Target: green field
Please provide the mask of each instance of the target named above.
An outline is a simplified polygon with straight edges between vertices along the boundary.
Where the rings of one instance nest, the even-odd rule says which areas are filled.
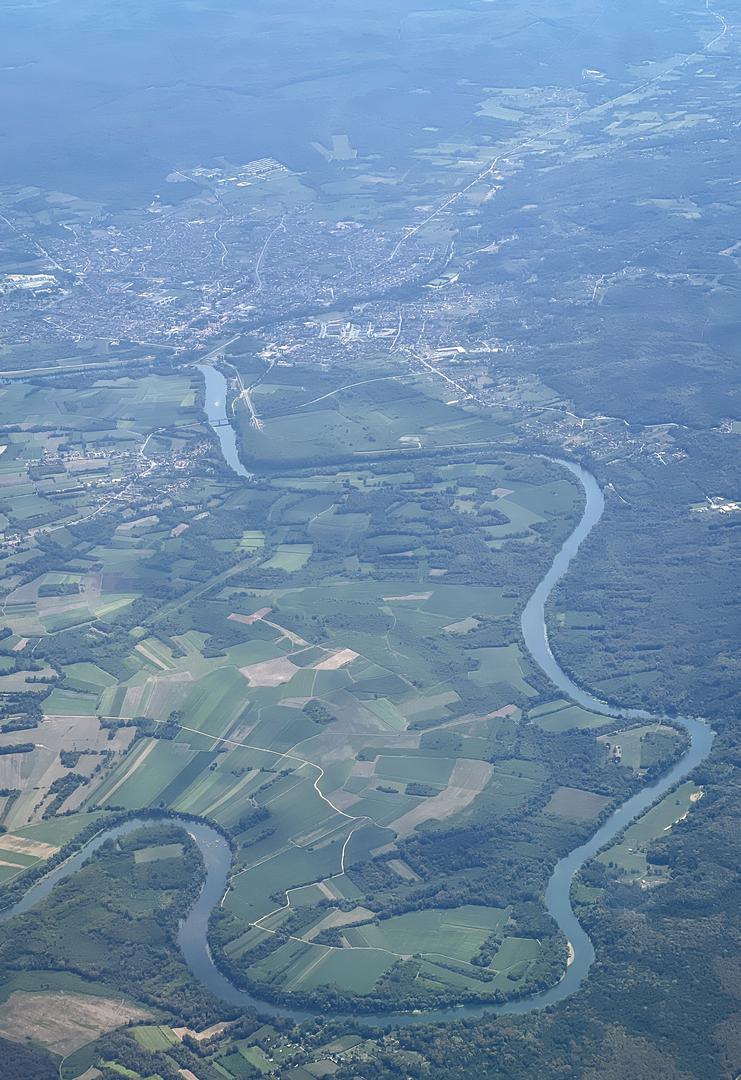
[[[681,743],[681,735],[677,730],[666,725],[656,724],[648,724],[614,732],[608,735],[599,736],[599,740],[615,753],[615,747],[619,749],[621,765],[636,772],[672,755]]]
[[[296,388],[297,370],[277,366],[255,397],[269,417],[263,428],[240,429],[243,453],[263,472],[254,485],[225,474],[205,443],[196,382],[180,374],[101,379],[74,398],[40,388],[31,403],[42,415],[75,417],[67,434],[83,459],[86,446],[147,447],[147,461],[171,480],[168,500],[153,500],[146,485],[127,507],[85,529],[65,528],[68,558],[11,592],[5,608],[14,642],[33,633],[36,652],[63,671],[64,680],[43,693],[48,736],[22,766],[27,787],[46,784],[53,790],[16,804],[37,821],[17,833],[62,842],[93,812],[161,808],[214,820],[234,839],[234,865],[213,950],[235,964],[235,978],[282,993],[307,995],[335,985],[348,995],[399,993],[415,1001],[406,958],[415,955],[417,986],[452,1000],[520,990],[541,971],[526,907],[512,902],[520,857],[546,866],[570,835],[600,812],[627,776],[600,753],[583,783],[560,781],[570,761],[569,732],[605,722],[545,693],[520,642],[518,610],[572,524],[581,496],[558,465],[495,448],[501,420],[445,401],[427,376],[360,383],[337,392],[334,377],[312,376],[329,396]],[[177,843],[142,847],[135,856],[136,873],[172,874],[183,853]],[[79,468],[115,491],[124,467],[95,452]],[[434,886],[461,849],[454,907],[434,904]],[[501,850],[495,838],[520,814],[533,841]],[[56,482],[33,481],[22,466],[18,497],[48,498]],[[6,880],[49,851],[19,849],[2,870]],[[657,733],[635,751],[642,766],[667,751]],[[60,784],[72,816],[42,818]],[[185,485],[172,461],[191,447],[199,448]],[[19,437],[19,452],[38,462],[38,448]],[[3,669],[16,678],[10,650]]]
[[[136,1040],[144,1049],[153,1051],[162,1050],[167,1050],[170,1046],[175,1045],[180,1041],[170,1028],[162,1026],[139,1026],[134,1029],[133,1033]]]
[[[645,880],[651,883],[652,879],[660,882],[666,879],[666,868],[649,864],[646,859],[646,851],[652,842],[669,832],[674,825],[692,811],[702,794],[702,789],[689,780],[668,794],[627,829],[620,840],[598,856],[599,861],[608,867],[615,868],[623,879],[628,881]]]
[[[446,956],[455,960],[469,961],[494,930],[501,929],[507,918],[507,911],[471,906],[446,910],[426,909],[385,920],[378,925],[365,926],[345,931],[345,937],[351,945],[389,949],[399,955],[410,955],[414,954]]]
[[[608,799],[596,793],[579,789],[567,787],[559,787],[554,793],[545,808],[545,813],[573,820],[591,820],[599,816],[601,812],[609,803]]]
[[[598,728],[613,722],[610,717],[588,711],[563,699],[558,699],[529,710],[528,714],[543,730],[554,732],[566,731],[572,728]]]
[[[140,849],[135,852],[134,860],[136,864],[144,864],[163,859],[177,858],[183,855],[183,848],[181,844],[172,844],[154,845],[147,848]]]

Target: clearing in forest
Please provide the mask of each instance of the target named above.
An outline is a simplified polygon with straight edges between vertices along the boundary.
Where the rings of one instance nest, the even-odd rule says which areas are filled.
[[[103,1034],[134,1020],[147,1020],[150,1015],[147,1011],[120,998],[113,999],[67,992],[37,993],[21,991],[14,991],[0,1008],[0,1036],[16,1041],[31,1039],[40,1043],[56,1054],[67,1055]]]

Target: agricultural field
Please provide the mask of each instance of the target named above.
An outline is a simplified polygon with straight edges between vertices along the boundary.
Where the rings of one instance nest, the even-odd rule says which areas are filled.
[[[556,977],[564,959],[554,926],[517,898],[517,875],[537,894],[552,863],[624,789],[629,775],[670,753],[674,729],[621,731],[622,770],[599,732],[606,721],[554,696],[524,650],[519,630],[520,607],[579,513],[580,491],[555,463],[491,447],[509,418],[439,400],[426,378],[389,379],[311,394],[261,429],[242,430],[243,450],[265,473],[252,483],[226,472],[203,418],[199,377],[176,373],[96,380],[82,391],[41,387],[27,399],[37,430],[0,457],[0,473],[14,489],[22,477],[33,499],[62,500],[64,510],[36,508],[16,549],[4,562],[6,636],[0,639],[0,680],[26,680],[8,696],[0,743],[1,812],[0,883],[14,881],[71,842],[81,829],[123,811],[158,809],[210,819],[233,838],[235,856],[228,890],[213,931],[212,950],[234,981],[278,995],[316,1001],[339,991],[372,1005],[380,996],[445,1001],[519,993]],[[137,868],[177,866],[182,850],[178,843],[136,851]],[[22,387],[6,391],[20,405]]]
[[[338,386],[323,394],[306,393],[295,411],[271,415],[270,423],[260,432],[249,425],[246,410],[236,412],[246,456],[265,467],[278,468],[296,461],[300,446],[300,461],[321,463],[355,459],[359,462],[366,456],[392,451],[410,451],[460,445],[490,445],[502,431],[509,417],[504,411],[477,415],[452,406],[435,396],[429,376],[402,380],[392,378],[390,368],[386,379],[366,380],[364,385]],[[265,398],[271,392],[279,403],[287,390],[294,395],[292,372],[275,369],[271,374],[272,384],[262,385],[259,408],[273,410]],[[518,503],[516,513],[520,521],[530,518],[530,510]],[[295,439],[300,424],[301,444]],[[530,520],[539,520],[535,513]]]
[[[558,787],[546,805],[545,812],[560,817],[575,820],[594,820],[609,803],[609,799],[596,793],[575,788],[565,787]]]
[[[200,1031],[184,1026],[137,1022],[112,1038],[101,1037],[66,1057],[61,1067],[62,1080],[76,1080],[85,1069],[105,1068],[120,1076],[145,1075],[126,1067],[122,1062],[159,1067],[162,1073],[150,1074],[153,1078],[169,1071],[188,1080],[199,1075],[214,1080],[254,1080],[264,1075],[274,1076],[279,1073],[299,1079],[303,1076],[316,1078],[334,1075],[345,1055],[364,1044],[357,1036],[345,1036],[308,1048],[284,1022],[276,1021],[277,1027],[247,1016],[242,1019],[215,1023]],[[193,1052],[191,1040],[198,1045],[197,1055]],[[191,1068],[181,1067],[185,1061]]]
[[[573,728],[600,728],[612,723],[611,719],[601,714],[591,712],[564,699],[556,699],[529,710],[529,718],[545,731],[556,732],[566,731]]]
[[[656,863],[648,863],[646,853],[652,842],[666,835],[675,826],[689,815],[703,796],[703,789],[691,781],[686,781],[670,792],[635,822],[627,828],[620,839],[598,856],[598,861],[620,880],[633,883],[638,881],[644,888],[663,884],[669,879],[669,868]]]
[[[27,1080],[239,1080],[374,1076],[736,1077],[739,1069],[738,906],[728,885],[737,856],[739,670],[737,596],[739,549],[738,176],[739,21],[721,0],[628,3],[359,0],[344,4],[21,2],[0,5],[1,75],[13,106],[3,110],[0,232],[0,910],[107,826],[148,811],[146,835],[117,836],[29,912],[0,927],[0,1070]],[[574,889],[596,957],[583,986],[565,1003],[582,965],[543,903],[554,866],[588,841],[617,806],[667,772],[689,746],[679,716],[710,722],[694,742],[697,786],[682,782],[583,868]],[[218,970],[278,1013],[270,1025],[214,996],[186,965],[177,927],[197,896],[205,868],[193,845],[193,819],[211,822],[227,840],[232,862],[205,935]],[[548,598],[544,644],[602,715],[561,696],[529,653],[521,622],[526,602],[579,519],[585,492],[566,464],[580,462],[600,485],[588,507],[603,515]],[[417,1012],[421,1026],[363,1039],[379,1013]],[[447,1009],[519,998],[511,1016]],[[532,995],[551,988],[559,1007],[528,1010]]]
[[[630,728],[598,736],[598,742],[608,750],[613,761],[622,767],[640,773],[657,764],[664,764],[672,758],[682,746],[684,742],[681,732],[674,728],[664,724],[653,723],[645,725],[637,725]]]
[[[63,1057],[81,1048],[104,1032],[112,1030],[129,1021],[147,1019],[147,1012],[135,1005],[114,999],[69,991],[43,992],[13,991],[0,1007],[0,1035],[13,1039],[29,1039],[39,1043],[55,1053]]]

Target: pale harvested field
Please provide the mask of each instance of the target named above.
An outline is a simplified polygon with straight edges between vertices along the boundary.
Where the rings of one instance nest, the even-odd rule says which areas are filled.
[[[431,819],[440,820],[451,816],[467,807],[483,789],[492,775],[492,767],[489,763],[464,759],[457,761],[452,771],[447,787],[437,795],[423,800],[415,807],[391,823],[389,827],[395,830],[402,837],[410,834],[418,824]]]
[[[37,859],[49,859],[51,855],[55,855],[59,849],[54,847],[53,843],[44,843],[40,840],[29,840],[27,836],[15,836],[11,833],[4,833],[0,838],[0,851],[15,851],[23,855],[33,855]]]
[[[86,615],[91,614],[86,598],[81,593],[72,596],[60,597],[44,597],[39,599],[37,603],[38,612],[40,616],[58,615],[78,611]]]
[[[250,685],[258,687],[273,687],[281,685],[289,681],[300,669],[288,659],[284,657],[279,657],[274,659],[246,666],[239,669],[241,674],[247,679]]]
[[[336,670],[352,662],[357,658],[359,654],[351,649],[346,648],[340,650],[320,661],[314,665],[315,670],[319,671],[328,670]]]
[[[0,758],[0,786],[21,788],[22,793],[12,806],[5,824],[10,831],[41,819],[50,786],[59,777],[68,773],[58,757],[61,750],[117,750],[128,744],[134,733],[127,730],[124,741],[117,737],[109,743],[106,731],[101,731],[98,717],[72,715],[68,716],[46,716],[34,734],[35,750],[29,754],[4,756]],[[87,755],[80,760],[77,771],[85,773],[91,771],[100,760],[98,756]],[[19,732],[14,737],[15,741],[27,741],[29,732]],[[80,788],[80,792],[89,793],[91,788]],[[3,736],[1,740],[6,741],[11,736]]]
[[[228,617],[229,620],[235,621],[247,625],[251,625],[255,622],[263,619],[272,612],[272,608],[268,607],[264,607],[256,611],[250,615],[246,615],[239,613],[231,613]]]
[[[332,798],[333,806],[336,806],[338,810],[342,810],[347,812],[360,802],[360,795],[353,795],[352,792],[344,792],[341,791],[332,793]]]
[[[0,676],[0,693],[12,693],[33,691],[39,688],[28,681],[33,677],[51,677],[55,675],[55,670],[49,667],[45,667],[37,671],[22,671],[14,672]]]
[[[375,760],[371,761],[356,760],[353,764],[350,775],[354,777],[370,777],[374,774],[375,766]]]
[[[79,764],[84,767],[77,769],[82,775],[86,775],[90,778],[88,784],[77,787],[60,805],[58,813],[64,813],[80,809],[83,802],[94,795],[95,791],[101,786],[106,776],[104,769],[94,777],[91,776],[100,759],[90,756],[85,758],[81,758]]]
[[[316,887],[329,899],[335,901],[342,898],[340,893],[327,881],[321,881],[316,883]]]
[[[148,515],[143,517],[120,524],[116,527],[116,532],[129,532],[137,528],[151,525],[155,525],[159,523],[159,517],[156,515]]]
[[[389,860],[388,866],[404,880],[413,881],[419,881],[420,879],[418,875],[401,859]]]
[[[156,666],[163,670],[167,671],[168,667],[166,663],[154,654],[145,644],[140,642],[135,646],[135,650]]]
[[[68,992],[37,993],[14,991],[0,1009],[0,1035],[15,1041],[21,1041],[27,1038],[34,1039],[57,1054],[67,1055],[103,1034],[133,1020],[146,1020],[151,1015],[143,1009],[123,1001]]]
[[[401,601],[426,601],[432,597],[432,591],[424,592],[401,595],[382,596],[384,602]]]
[[[237,1021],[229,1021],[227,1022],[218,1022],[199,1032],[186,1026],[178,1027],[172,1029],[175,1035],[182,1040],[186,1034],[197,1041],[204,1041],[222,1033],[234,1025]]]
[[[311,941],[323,930],[338,927],[345,927],[368,921],[374,918],[374,912],[364,907],[359,906],[348,912],[336,910],[326,916],[303,936],[304,940]]]
[[[13,647],[13,652],[18,653],[24,650],[30,640],[26,637],[22,637]]]
[[[443,628],[445,632],[453,634],[465,634],[477,628],[482,624],[475,618],[470,616],[462,620],[448,624]]]
[[[140,707],[146,688],[146,682],[138,685],[128,686],[120,711],[121,718],[131,718],[138,715],[142,715]]]
[[[59,848],[50,844],[7,833],[0,836],[0,851],[23,854],[39,858],[48,858],[57,853]]]
[[[38,598],[38,590],[43,581],[43,574],[32,581],[19,586],[10,592],[7,597],[6,603],[11,605],[35,603]]]
[[[193,678],[191,672],[183,671],[162,675],[152,675],[147,681],[147,715],[157,720],[166,720],[171,712],[180,708],[192,688]]]

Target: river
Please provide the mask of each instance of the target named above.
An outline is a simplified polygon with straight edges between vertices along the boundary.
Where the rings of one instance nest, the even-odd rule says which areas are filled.
[[[251,475],[239,459],[235,429],[227,417],[227,383],[223,375],[213,366],[204,364],[196,366],[205,379],[205,410],[209,421],[219,441],[223,455],[227,463],[236,474],[248,479]]]
[[[561,981],[546,991],[499,1005],[488,1004],[468,1005],[409,1013],[362,1014],[365,1021],[404,1026],[414,1023],[447,1021],[486,1015],[523,1014],[558,1003],[577,991],[595,957],[593,944],[574,914],[569,896],[574,875],[589,859],[667,791],[689,774],[710,752],[714,733],[707,723],[697,718],[678,718],[690,737],[689,748],[667,773],[620,805],[589,839],[558,862],[547,885],[544,904],[573,948],[573,959]],[[581,545],[602,516],[604,505],[603,493],[593,475],[572,461],[551,459],[574,475],[583,488],[586,503],[581,517],[527,603],[521,618],[523,637],[532,657],[561,693],[588,710],[626,720],[663,720],[643,710],[614,708],[575,684],[559,665],[550,648],[545,613],[547,600]],[[216,968],[207,943],[208,918],[226,892],[232,855],[225,839],[204,822],[186,825],[202,853],[207,874],[202,892],[181,925],[177,940],[190,971],[216,996],[232,1004],[259,1009],[262,1014],[291,1016],[299,1021],[316,1014],[310,1010],[271,1005],[236,987]],[[32,886],[17,904],[0,915],[1,922],[26,911],[48,895],[53,885],[74,873],[106,839],[129,833],[147,821],[146,814],[97,835],[86,847]],[[234,429],[219,422],[226,419],[226,380],[215,368],[199,366],[206,380],[206,411],[229,465],[241,476],[250,476],[238,458]]]

